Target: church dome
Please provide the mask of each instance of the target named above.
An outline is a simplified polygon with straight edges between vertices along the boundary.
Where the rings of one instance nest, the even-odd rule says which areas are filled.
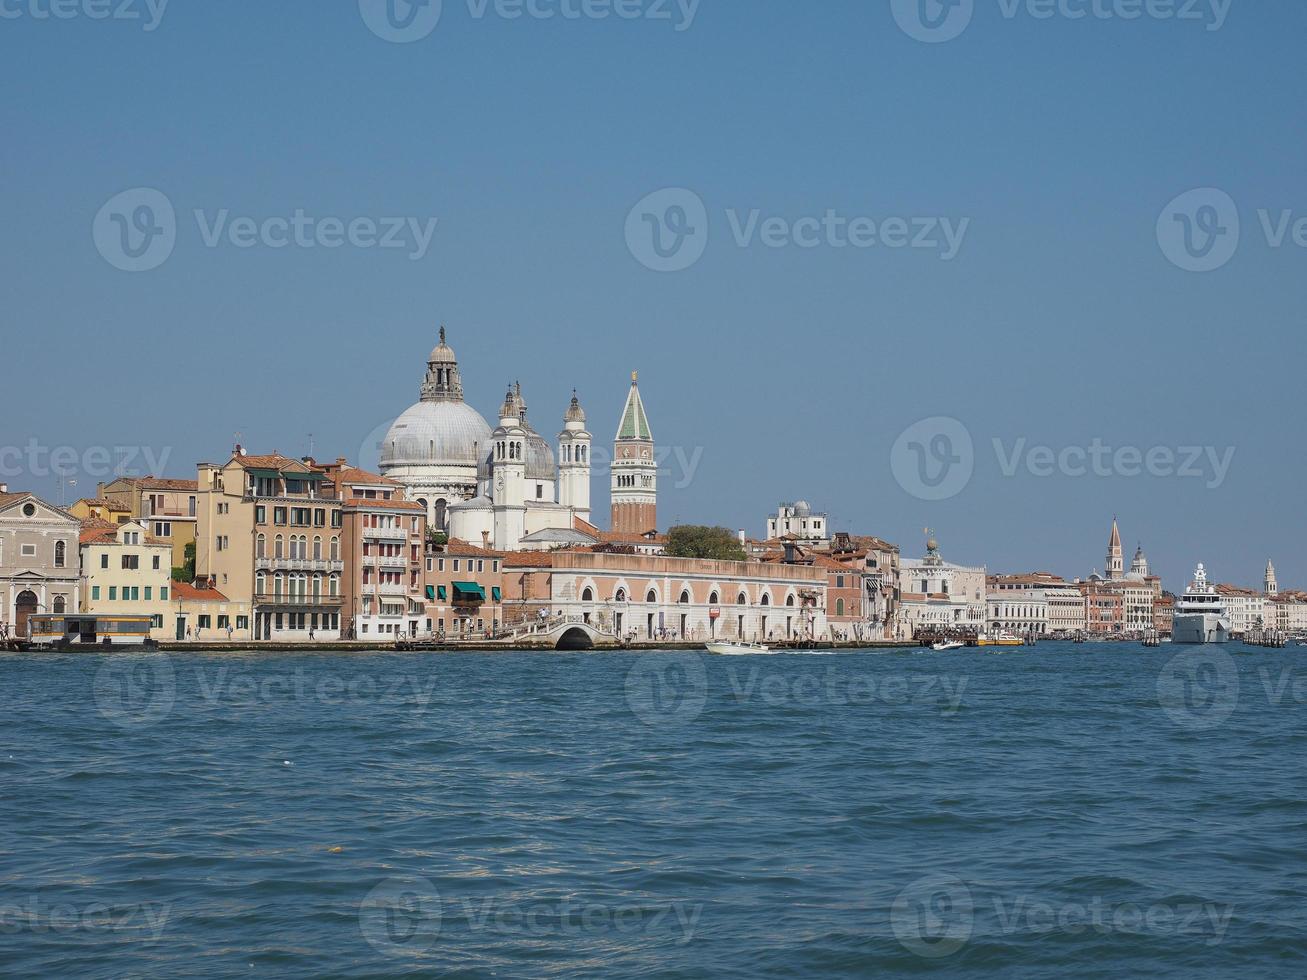
[[[383,469],[408,466],[426,466],[447,464],[475,466],[478,462],[478,446],[489,445],[491,431],[490,426],[475,410],[462,401],[421,401],[410,408],[399,417],[388,432],[381,453],[380,464]]]
[[[534,481],[555,481],[557,477],[557,467],[551,447],[545,439],[533,430],[529,430],[526,445],[526,479]]]

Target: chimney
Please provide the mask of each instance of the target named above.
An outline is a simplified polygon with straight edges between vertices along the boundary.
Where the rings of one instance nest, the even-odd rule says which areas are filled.
[[[795,564],[795,545],[793,541],[788,540],[783,543],[784,553],[784,564]]]
[[[489,532],[484,530],[481,532],[482,536],[482,540],[483,548],[489,551]]]

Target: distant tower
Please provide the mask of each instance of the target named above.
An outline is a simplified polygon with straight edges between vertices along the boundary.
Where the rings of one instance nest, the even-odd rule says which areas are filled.
[[[519,389],[510,388],[500,412],[500,424],[492,434],[493,450],[493,491],[496,546],[504,550],[515,550],[524,536],[526,489],[526,461],[527,433],[521,422],[525,408]]]
[[[564,416],[564,429],[559,436],[559,503],[572,508],[581,519],[589,522],[591,517],[590,485],[591,473],[590,453],[592,436],[586,428],[586,416],[574,390],[571,403]]]
[[[1130,577],[1133,579],[1143,580],[1149,576],[1149,567],[1147,559],[1140,545],[1137,549],[1130,568]]]
[[[1264,593],[1268,596],[1274,596],[1278,594],[1278,587],[1275,570],[1272,562],[1268,559],[1264,580]]]
[[[626,533],[643,533],[657,528],[657,470],[654,454],[655,447],[638,387],[638,374],[634,373],[615,443],[612,470],[611,497],[612,531]]]
[[[1105,566],[1105,577],[1110,581],[1118,581],[1124,579],[1125,575],[1123,552],[1118,524],[1114,516]]]

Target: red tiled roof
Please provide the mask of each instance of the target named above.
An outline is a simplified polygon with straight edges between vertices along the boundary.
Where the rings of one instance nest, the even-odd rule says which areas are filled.
[[[444,547],[446,555],[457,557],[468,557],[501,558],[504,553],[478,547],[460,539],[450,539]]]
[[[124,477],[117,481],[140,490],[189,491],[197,491],[199,487],[198,481],[151,477]]]
[[[342,506],[349,508],[400,510],[424,513],[425,509],[421,504],[415,501],[397,500],[388,500],[364,498],[350,498],[342,501]]]
[[[191,584],[182,582],[172,582],[173,599],[193,601],[212,601],[225,602],[230,601],[224,594],[215,589],[207,588],[199,588]]]
[[[505,554],[502,564],[504,568],[538,567],[549,568],[553,567],[553,558],[551,553],[535,552],[517,552]]]

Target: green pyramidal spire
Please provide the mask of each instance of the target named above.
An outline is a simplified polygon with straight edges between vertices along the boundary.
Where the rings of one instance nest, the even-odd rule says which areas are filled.
[[[652,441],[653,439],[638,387],[638,374],[633,373],[631,387],[622,416],[617,439],[631,439]]]

